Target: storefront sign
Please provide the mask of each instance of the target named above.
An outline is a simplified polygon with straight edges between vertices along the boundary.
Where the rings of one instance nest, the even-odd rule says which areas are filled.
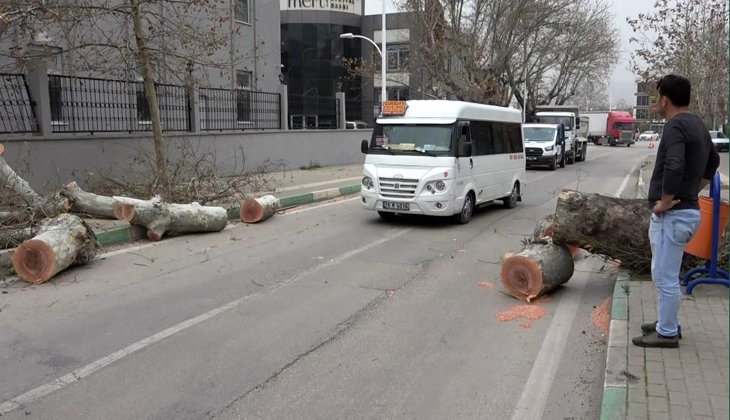
[[[362,14],[362,5],[361,0],[280,0],[280,10],[285,11],[303,10],[320,11],[335,11],[360,15]]]

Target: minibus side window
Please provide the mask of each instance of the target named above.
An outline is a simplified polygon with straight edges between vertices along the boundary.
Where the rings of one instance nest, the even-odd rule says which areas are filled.
[[[509,153],[523,153],[523,144],[521,124],[517,123],[511,123],[507,125],[507,132],[509,147]]]
[[[467,144],[472,145],[472,140],[471,131],[469,125],[465,124],[460,124],[460,128],[461,127],[457,150],[459,156],[466,156],[465,149]]]
[[[494,145],[492,154],[502,154],[509,153],[509,145],[507,132],[505,123],[491,122],[492,128],[492,136]]]
[[[492,139],[490,129],[490,125],[491,123],[483,121],[470,121],[471,130],[474,152],[474,156],[479,156],[492,154]]]

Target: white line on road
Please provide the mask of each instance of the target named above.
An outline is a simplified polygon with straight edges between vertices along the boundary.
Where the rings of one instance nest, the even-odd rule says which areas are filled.
[[[344,253],[327,262],[320,264],[282,282],[277,284],[265,291],[245,296],[180,323],[141,340],[124,348],[43,385],[15,397],[10,400],[0,404],[0,416],[1,416],[35,400],[65,387],[88,376],[105,367],[127,356],[166,338],[190,328],[237,307],[243,303],[257,298],[293,283],[309,275],[328,267],[339,263],[358,254],[410,232],[412,228],[396,229],[387,232],[386,236],[371,242],[363,246]]]
[[[579,282],[571,295],[564,295],[546,333],[545,337],[525,385],[512,417],[512,420],[532,420],[541,419],[547,400],[553,382],[567,342],[568,336],[577,313],[588,280],[586,277],[583,281]]]
[[[512,416],[512,420],[528,420],[541,419],[561,358],[555,356],[563,354],[569,333],[574,320],[588,280],[580,282],[573,296],[566,296],[562,298],[556,313],[549,326],[522,393]],[[627,186],[628,176],[616,192],[615,196],[619,196]],[[636,169],[637,163],[630,172],[629,176]]]
[[[621,197],[621,195],[625,189],[633,173],[634,173],[641,161],[639,161],[634,165],[626,176],[623,180],[619,188],[615,193],[615,197]]]

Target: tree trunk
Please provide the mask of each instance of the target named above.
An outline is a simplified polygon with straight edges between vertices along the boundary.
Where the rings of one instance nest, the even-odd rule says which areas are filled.
[[[247,223],[254,223],[262,221],[270,217],[277,212],[280,206],[280,202],[279,199],[271,195],[267,195],[259,198],[247,197],[242,204],[240,210],[240,216],[242,220]]]
[[[37,228],[18,228],[16,229],[0,229],[0,249],[15,248],[21,243],[31,238],[37,234],[38,230]]]
[[[500,276],[502,282],[507,291],[518,299],[529,302],[535,298],[551,291],[565,283],[572,277],[574,270],[574,262],[570,250],[565,246],[546,244],[533,243],[521,252],[513,255],[507,255],[501,267]]]
[[[33,219],[41,219],[47,217],[53,217],[68,210],[67,202],[56,195],[53,195],[45,199],[36,193],[29,184],[12,169],[2,156],[5,148],[0,144],[0,188],[12,190],[23,204],[24,210],[5,212],[0,212],[0,225],[7,225],[15,223],[22,223],[30,221]]]
[[[130,11],[133,21],[133,30],[137,47],[137,57],[141,74],[143,78],[145,97],[149,106],[156,163],[158,180],[164,187],[168,187],[167,168],[158,99],[154,81],[154,74],[145,36],[145,32],[142,21],[142,15],[141,6],[139,0],[129,0],[130,4]]]
[[[651,211],[646,200],[640,199],[626,199],[594,194],[587,194],[565,190],[559,195],[555,212],[550,221],[544,222],[544,235],[552,238],[553,243],[577,246],[596,254],[602,254],[621,261],[623,266],[645,273],[651,266],[651,250],[648,235]]]
[[[127,221],[133,224],[143,226],[148,229],[147,236],[150,240],[159,241],[166,232],[206,232],[219,231],[225,228],[228,218],[226,210],[221,207],[202,206],[198,203],[184,204],[163,203],[160,197],[156,197],[151,200],[141,200],[115,196],[114,213],[117,219]]]
[[[68,199],[71,212],[103,217],[112,219],[116,218],[114,212],[114,199],[111,197],[99,195],[87,192],[83,190],[77,185],[75,181],[71,181],[61,190],[61,195]]]
[[[45,282],[61,271],[73,265],[85,264],[94,257],[99,247],[92,228],[80,218],[73,215],[63,214],[55,218],[46,220],[40,228],[40,233],[32,239],[23,242],[17,249],[11,259],[15,270],[20,277],[29,282],[36,284]]]

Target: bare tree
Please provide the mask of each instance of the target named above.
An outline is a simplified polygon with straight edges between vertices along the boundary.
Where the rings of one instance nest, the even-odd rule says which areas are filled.
[[[729,68],[729,56],[728,3],[724,0],[657,0],[653,12],[626,19],[636,34],[629,40],[636,45],[636,50],[632,52],[632,70],[641,76],[644,81],[651,82],[668,73],[680,74],[690,79],[693,91],[691,107],[710,127],[715,128],[722,123],[728,112]]]
[[[255,51],[242,52],[235,49],[231,39],[238,29],[232,25],[234,12],[232,0],[200,0],[190,1],[168,0],[147,1],[139,0],[5,0],[0,7],[0,43],[11,44],[6,53],[0,53],[13,60],[15,66],[22,68],[29,61],[47,56],[62,56],[74,72],[101,75],[112,75],[126,79],[141,77],[150,113],[157,174],[161,186],[167,186],[168,176],[158,97],[154,82],[162,78],[188,82],[194,70],[204,74],[217,70],[230,69],[247,54],[255,54]],[[40,55],[31,47],[39,44],[45,49]]]
[[[458,99],[507,105],[514,99],[531,112],[537,104],[563,104],[576,95],[579,85],[588,79],[604,80],[618,59],[618,37],[612,22],[607,3],[602,0],[454,0],[447,2],[436,0],[403,0],[402,9],[412,12],[412,56],[417,58],[435,85]],[[527,92],[528,104],[523,103]]]

